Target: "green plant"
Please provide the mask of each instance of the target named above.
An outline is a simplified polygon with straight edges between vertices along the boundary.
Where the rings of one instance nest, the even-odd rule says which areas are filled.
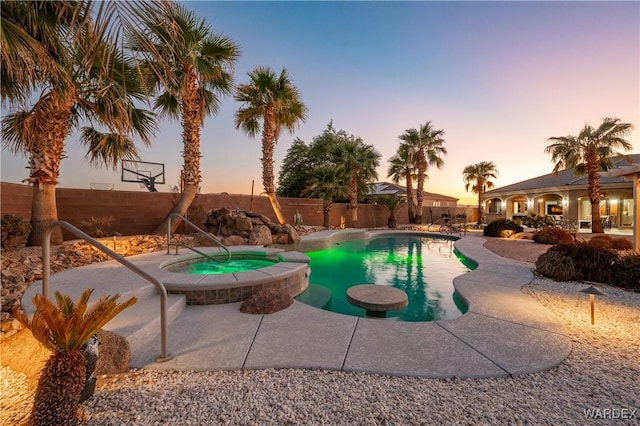
[[[523,228],[519,225],[512,221],[507,219],[499,219],[490,223],[485,227],[483,232],[484,236],[495,237],[507,237],[515,233],[523,232]]]
[[[603,234],[601,235],[596,235],[591,238],[587,243],[592,247],[602,248],[606,248],[608,249],[612,248],[612,237]]]
[[[8,215],[3,215],[0,221],[1,235],[1,244],[3,248],[9,248],[16,247],[20,245],[25,245],[28,236],[31,230],[31,226],[29,222],[22,220],[21,216],[6,214]],[[20,240],[16,245],[11,242],[15,239],[19,239]]]
[[[89,235],[98,238],[105,237],[110,235],[110,228],[114,220],[114,216],[104,216],[100,218],[96,218],[92,217],[89,221],[82,221],[79,226],[86,228]]]
[[[75,305],[69,296],[55,292],[56,304],[42,295],[34,296],[33,303],[36,309],[31,319],[21,310],[14,311],[14,317],[33,333],[33,337],[53,352],[47,361],[38,382],[31,414],[31,425],[74,425],[78,423],[77,412],[80,396],[86,381],[86,368],[83,347],[94,334],[119,313],[136,302],[135,296],[123,303],[117,303],[118,296],[104,296],[90,307],[88,302],[93,290],[86,288]]]
[[[640,290],[640,255],[630,255],[628,256],[622,256],[614,265],[614,279],[612,284],[618,287],[634,290]]]
[[[573,242],[573,236],[568,232],[560,228],[552,226],[547,226],[542,229],[538,231],[534,234],[532,238],[534,242],[542,244],[569,244]]]
[[[541,229],[547,226],[554,226],[555,224],[554,220],[549,216],[540,216],[536,214],[531,214],[533,215],[522,218],[522,224],[527,227],[538,229]]]
[[[537,258],[536,265],[536,272],[557,281],[569,281],[576,278],[576,265],[570,256],[561,256],[554,252],[548,251]]]

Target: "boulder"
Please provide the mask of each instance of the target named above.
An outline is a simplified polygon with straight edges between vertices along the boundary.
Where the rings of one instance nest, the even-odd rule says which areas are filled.
[[[295,228],[291,225],[289,224],[285,224],[284,226],[283,224],[284,232],[288,235],[289,239],[288,243],[299,243],[301,239],[298,233]]]
[[[222,240],[223,245],[228,246],[233,246],[244,245],[246,242],[245,238],[242,237],[238,235],[233,235],[227,237],[223,239]]]
[[[252,231],[249,237],[248,244],[251,245],[255,245],[264,246],[269,245],[273,243],[271,231],[267,226],[263,225],[257,225]]]
[[[269,314],[277,312],[286,308],[293,303],[293,299],[290,294],[283,290],[272,288],[266,288],[258,291],[245,300],[240,306],[240,310],[242,313],[255,314]]]
[[[272,236],[273,240],[273,243],[276,244],[288,244],[289,242],[289,236],[286,234],[276,234]]]
[[[239,235],[248,234],[253,228],[253,224],[250,218],[248,218],[245,216],[236,216],[234,220],[233,226]]]
[[[99,343],[99,353],[95,370],[95,375],[110,374],[115,374],[127,372],[129,370],[130,350],[128,341],[123,337],[109,331],[101,330],[97,332]]]

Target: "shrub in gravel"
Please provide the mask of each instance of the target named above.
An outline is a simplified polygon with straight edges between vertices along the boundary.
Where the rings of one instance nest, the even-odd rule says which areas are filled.
[[[534,242],[542,244],[571,244],[574,240],[573,236],[568,232],[558,227],[552,226],[548,226],[540,230],[535,233],[532,238]]]
[[[614,265],[614,280],[612,284],[618,287],[634,290],[640,290],[640,255],[630,255],[628,256],[622,256]]]
[[[619,260],[619,256],[614,250],[600,247],[594,247],[585,242],[580,241],[569,244],[560,244],[552,246],[549,250],[538,258],[536,265],[536,271],[542,275],[547,276],[556,280],[584,280],[604,283],[613,284],[614,280],[614,263]],[[565,260],[552,260],[553,257],[560,258],[567,257],[572,260],[575,270],[571,271],[569,262]],[[569,272],[564,272],[556,270],[566,264]],[[554,264],[557,268],[551,268]],[[566,279],[567,275],[571,278]]]
[[[576,273],[576,267],[570,256],[561,256],[550,250],[540,256],[536,262],[536,272],[544,276],[551,278],[556,281],[569,281],[575,279]]]
[[[11,248],[24,247],[28,236],[31,230],[31,226],[29,222],[22,220],[21,216],[7,214],[2,216],[0,220],[1,238],[1,243],[2,247],[7,249]]]
[[[606,248],[608,249],[612,247],[612,239],[613,238],[608,235],[600,234],[602,235],[596,235],[594,236],[590,239],[588,241],[589,246],[599,248]]]
[[[531,214],[533,215],[525,217],[521,220],[523,225],[529,227],[539,229],[543,228],[547,226],[554,226],[555,222],[550,216],[540,216],[536,214]]]
[[[633,248],[633,243],[627,239],[626,238],[622,238],[618,237],[620,238],[613,238],[611,242],[611,247],[616,250],[632,250]]]
[[[490,223],[484,228],[483,232],[484,236],[495,237],[508,237],[516,233],[523,232],[523,227],[510,220],[506,219],[499,219]]]

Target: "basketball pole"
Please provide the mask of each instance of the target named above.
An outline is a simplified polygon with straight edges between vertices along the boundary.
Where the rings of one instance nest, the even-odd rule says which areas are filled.
[[[253,204],[254,186],[254,180],[252,180],[251,191],[250,202],[249,211],[252,212],[253,210]]]

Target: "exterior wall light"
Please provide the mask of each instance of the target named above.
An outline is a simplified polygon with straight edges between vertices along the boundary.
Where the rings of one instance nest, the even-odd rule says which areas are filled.
[[[603,296],[606,294],[601,291],[592,285],[591,286],[579,291],[590,295],[591,320],[591,324],[594,325],[595,321],[594,320],[594,309],[595,295],[599,295]],[[582,281],[585,283],[591,283],[588,281]]]

